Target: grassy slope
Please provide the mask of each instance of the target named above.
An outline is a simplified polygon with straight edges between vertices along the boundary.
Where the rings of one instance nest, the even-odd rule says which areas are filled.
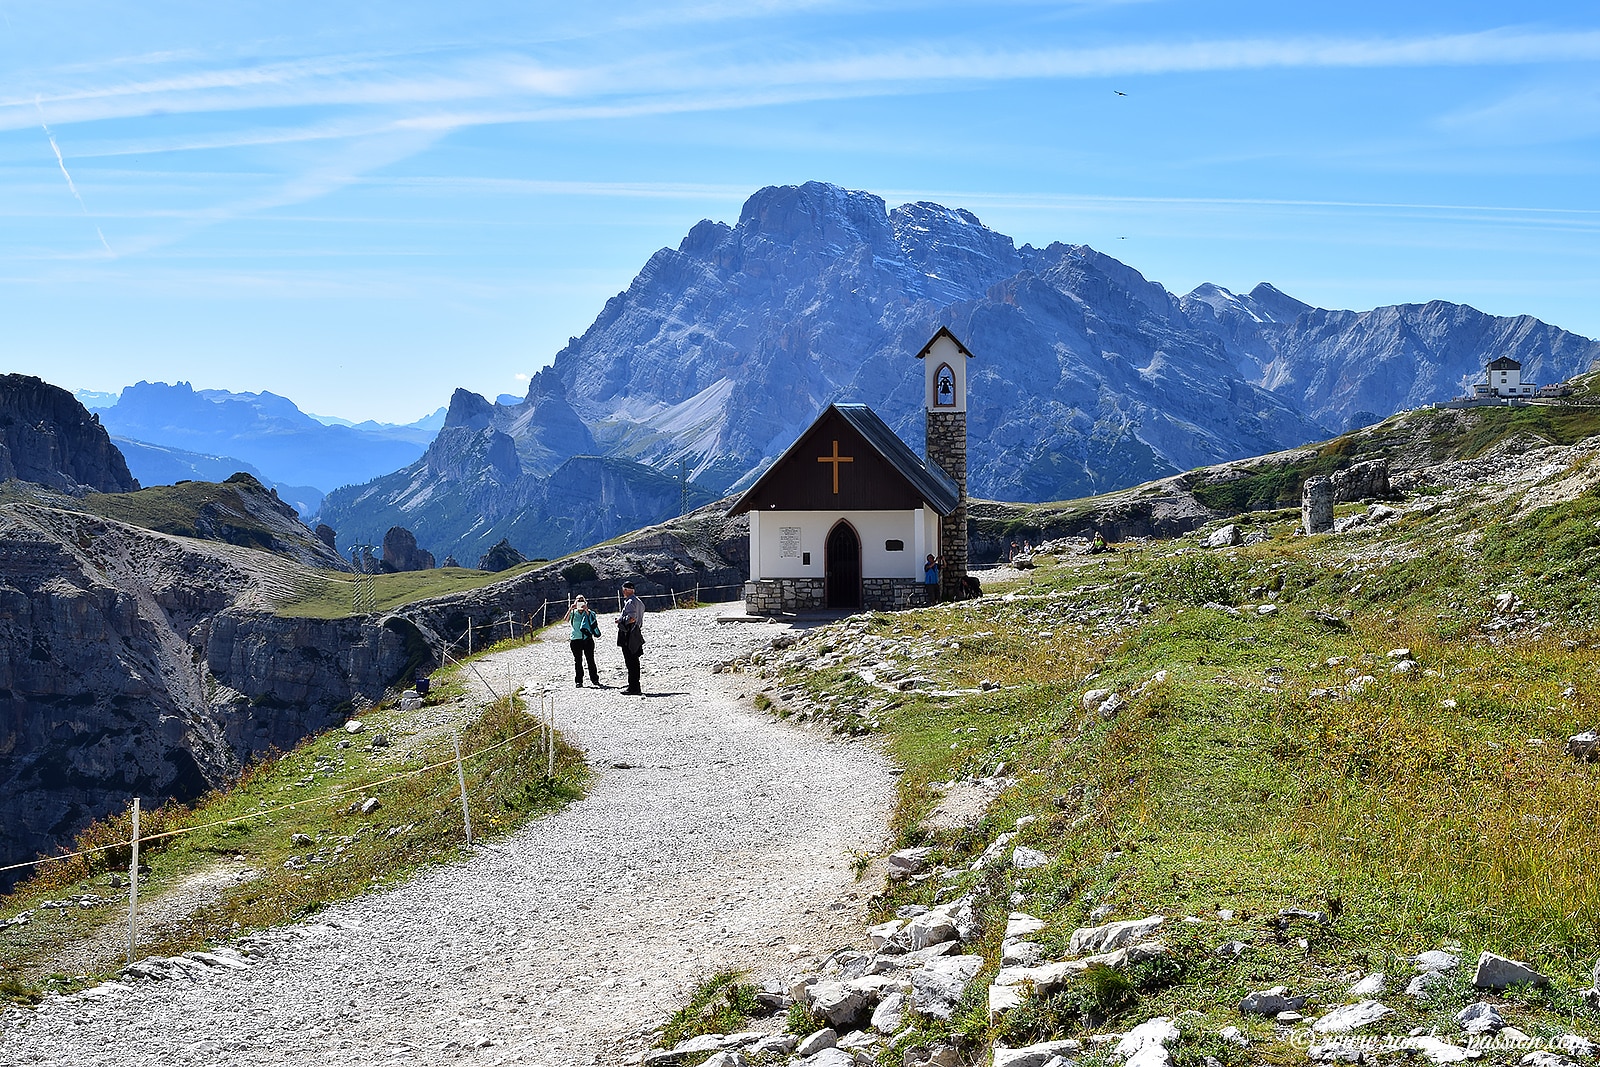
[[[199,873],[250,867],[260,876],[227,888],[184,920],[145,931],[140,956],[173,954],[302,917],[330,903],[403,879],[423,865],[450,861],[460,855],[464,836],[456,775],[450,766],[364,789],[369,784],[451,758],[450,737],[436,732],[412,735],[404,713],[390,707],[363,716],[364,732],[352,735],[341,729],[308,739],[289,753],[253,767],[234,788],[206,797],[191,810],[173,806],[143,815],[141,835],[218,822],[300,801],[298,807],[175,837],[140,850],[151,870],[140,892],[141,908],[155,907]],[[126,946],[126,889],[111,888],[113,876],[126,876],[130,852],[123,846],[86,859],[52,863],[0,901],[0,921],[31,909],[31,924],[0,933],[0,998],[32,999],[47,989],[66,990],[91,982],[122,961],[115,952],[97,968],[63,970],[63,959],[83,959],[91,942]],[[583,794],[587,775],[579,753],[559,743],[556,776],[545,779],[545,756],[536,732],[465,763],[474,838],[494,838]],[[464,754],[478,752],[528,729],[533,717],[502,702],[467,718],[461,746]],[[93,825],[80,839],[79,848],[129,839],[127,814]],[[441,674],[430,702],[448,701],[465,691],[452,674]],[[45,908],[42,901],[82,898],[87,893],[107,900],[93,908]],[[368,816],[348,810],[370,795],[382,805]],[[371,748],[370,740],[381,731],[394,740],[389,747]],[[354,791],[333,799],[318,799],[346,789]],[[295,843],[297,833],[309,837],[313,844]]]
[[[1531,1033],[1571,1026],[1596,1034],[1600,1021],[1576,996],[1600,950],[1600,881],[1591,872],[1600,847],[1600,768],[1567,758],[1563,740],[1600,719],[1600,597],[1591,578],[1600,559],[1600,498],[1592,492],[1571,503],[1517,516],[1504,503],[1339,538],[1290,539],[1293,514],[1255,517],[1272,540],[1219,554],[1168,544],[1042,567],[1013,598],[877,617],[860,638],[816,637],[864,653],[830,669],[793,672],[787,680],[846,717],[841,727],[878,720],[904,773],[897,844],[932,844],[961,889],[986,889],[990,966],[953,1030],[1014,1044],[1191,1010],[1186,1057],[1240,1058],[1201,1032],[1240,1023],[1262,1040],[1249,1058],[1303,1062],[1304,1052],[1273,1040],[1270,1023],[1245,1024],[1235,1007],[1243,993],[1281,983],[1335,1005],[1356,972],[1390,973],[1391,1032],[1444,1023],[1468,996],[1464,979],[1424,1005],[1398,994],[1413,969],[1403,957],[1446,944],[1526,958],[1557,980],[1551,993],[1516,995],[1506,1016]],[[1012,892],[1049,925],[1040,939],[1057,959],[1068,935],[1104,905],[1112,918],[1195,915],[1205,922],[1167,924],[1174,962],[1147,966],[1126,989],[1113,980],[1082,984],[990,1023],[982,1004]],[[1001,681],[1004,691],[954,700],[889,696],[860,682],[852,668],[882,658],[873,640],[957,641],[914,669],[951,685]],[[935,783],[1004,766],[1019,779],[974,832],[925,831]],[[1017,841],[1056,857],[1042,871],[977,874],[964,870],[979,851],[1023,816],[1035,816]],[[1501,631],[1485,632],[1498,590],[1516,591],[1538,615]],[[1111,721],[1084,712],[1085,689],[1113,688],[1131,700]],[[932,899],[934,882],[895,889],[874,918]],[[1338,912],[1332,925],[1274,921],[1286,907]],[[1224,962],[1211,949],[1235,937],[1252,945],[1239,963]],[[1205,603],[1275,605],[1276,614],[1232,616]],[[1388,651],[1410,647],[1419,669],[1397,676]],[[1351,674],[1374,676],[1363,692],[1349,692]]]
[[[526,563],[502,572],[494,573],[462,568],[445,568],[370,576],[376,612],[386,612],[418,600],[476,589],[538,567],[544,564]],[[278,614],[289,617],[340,618],[350,615],[358,576],[334,571],[318,571],[303,584],[301,595],[279,607]]]

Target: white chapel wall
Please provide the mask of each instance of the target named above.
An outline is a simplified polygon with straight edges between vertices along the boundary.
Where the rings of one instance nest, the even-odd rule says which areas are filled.
[[[916,511],[786,512],[767,510],[753,526],[752,575],[762,579],[824,577],[826,538],[840,518],[850,522],[861,540],[863,578],[922,578],[923,555],[937,551],[938,515],[931,508]],[[898,540],[905,546],[899,551],[889,552],[884,545],[891,540]],[[922,556],[917,553],[919,543],[924,546]],[[810,564],[804,562],[806,552],[810,554]],[[920,539],[917,519],[922,518]]]

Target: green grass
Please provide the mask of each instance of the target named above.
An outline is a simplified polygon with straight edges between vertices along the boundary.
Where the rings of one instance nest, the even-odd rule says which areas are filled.
[[[192,481],[170,486],[158,486],[125,493],[89,493],[76,503],[78,507],[103,517],[163,533],[188,537],[198,537],[197,521],[203,509],[213,516],[212,522],[225,522],[231,531],[230,543],[269,550],[275,542],[275,534],[239,504],[238,494],[249,486],[221,483]],[[252,477],[250,485],[259,488]]]
[[[167,955],[231,939],[240,933],[294,921],[332,902],[403,880],[422,866],[451,861],[462,854],[464,830],[450,736],[436,732],[412,734],[401,712],[389,708],[363,715],[364,731],[353,735],[339,729],[308,739],[290,752],[251,767],[234,788],[206,797],[190,810],[174,804],[143,815],[141,837],[192,827],[209,827],[141,845],[141,860],[151,868],[141,887],[141,903],[157,902],[199,872],[252,868],[258,876],[225,889],[180,922],[144,932],[140,955]],[[109,887],[113,876],[126,875],[130,851],[125,845],[84,858],[50,863],[0,902],[0,918],[33,908],[33,922],[0,936],[0,999],[25,1000],[46,989],[71,989],[105,973],[59,974],[63,952],[109,933],[119,944],[126,921],[126,890]],[[466,719],[461,744],[464,755],[489,750],[465,763],[474,838],[493,839],[582,795],[588,778],[579,753],[558,740],[556,774],[546,778],[546,755],[528,712],[503,700]],[[132,826],[124,813],[90,827],[79,840],[82,847],[127,840]],[[40,902],[85,894],[106,897],[107,905],[90,909],[46,909]],[[446,671],[439,679],[435,699],[446,700],[463,692],[458,678]],[[366,816],[350,808],[371,796],[382,805]],[[378,733],[391,736],[389,747],[370,746]],[[120,957],[103,962],[109,970]]]
[[[1525,514],[1507,504],[1405,522],[1345,539],[1283,537],[1221,553],[1168,543],[1038,568],[1012,599],[874,617],[861,640],[958,641],[913,667],[951,689],[997,680],[1004,689],[957,699],[868,691],[849,664],[787,676],[839,721],[871,702],[893,759],[903,768],[892,826],[895,846],[933,845],[935,861],[958,873],[956,889],[980,892],[989,932],[976,948],[995,962],[1011,893],[1049,925],[1037,939],[1060,958],[1068,935],[1101,906],[1114,918],[1194,915],[1204,921],[1163,928],[1172,956],[1151,971],[1078,984],[991,1022],[979,996],[949,1023],[921,1022],[913,1040],[963,1037],[1018,1044],[1195,1011],[1180,1059],[1220,1054],[1201,1035],[1240,1022],[1236,1003],[1246,992],[1281,983],[1337,1004],[1351,972],[1409,973],[1404,957],[1447,943],[1524,958],[1555,979],[1547,1004],[1511,1004],[1508,1019],[1534,1034],[1557,1025],[1600,1034],[1600,1018],[1575,997],[1600,950],[1600,882],[1591,872],[1600,847],[1600,767],[1568,759],[1564,739],[1600,718],[1600,632],[1592,621],[1600,500],[1591,497]],[[1018,779],[972,831],[927,829],[939,783],[1001,767]],[[1055,857],[1042,871],[967,870],[977,853],[1029,815],[1017,841]],[[1507,581],[1538,610],[1547,627],[1484,632]],[[1395,1032],[1442,1021],[1448,1008],[1391,996]],[[936,882],[894,885],[874,909],[877,922],[907,903],[932,904]],[[1087,688],[1116,689],[1129,703],[1109,721],[1083,709]],[[1255,1058],[1302,1063],[1304,1052],[1275,1044],[1269,1026],[1257,1026]],[[1290,906],[1336,914],[1332,924],[1274,922]],[[1224,961],[1211,950],[1235,937],[1252,945],[1242,961]],[[1388,651],[1409,646],[1419,667],[1393,675]],[[1353,673],[1376,679],[1358,694],[1346,689]],[[1461,523],[1478,536],[1444,536],[1447,524]],[[1205,604],[1244,605],[1237,617]]]
[[[755,998],[757,991],[755,986],[741,982],[742,971],[724,970],[716,973],[699,984],[686,1004],[672,1015],[663,1028],[656,1047],[670,1048],[687,1039],[706,1034],[725,1034],[737,1031],[750,1019],[760,1013],[761,1009]]]
[[[391,611],[418,600],[473,590],[536,568],[540,564],[526,563],[502,572],[494,573],[462,568],[447,568],[374,575],[370,576],[376,612]],[[281,605],[278,610],[279,616],[328,619],[352,615],[352,599],[358,579],[357,575],[333,571],[317,571],[303,586],[300,596]]]

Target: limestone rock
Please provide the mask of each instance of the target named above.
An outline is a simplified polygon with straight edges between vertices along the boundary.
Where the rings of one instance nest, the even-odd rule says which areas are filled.
[[[905,994],[897,990],[886,994],[873,1011],[870,1022],[871,1026],[881,1034],[892,1034],[898,1032],[903,1025],[906,1007],[906,999]]]
[[[1351,502],[1374,498],[1384,498],[1392,495],[1386,460],[1378,459],[1355,463],[1348,468],[1333,473],[1330,478],[1334,501]]]
[[[1041,1067],[1055,1057],[1068,1057],[1083,1046],[1078,1040],[1064,1039],[1043,1042],[1016,1048],[997,1046],[993,1049],[993,1067]]]
[[[1525,963],[1484,951],[1480,956],[1472,983],[1475,988],[1497,990],[1520,984],[1549,985],[1548,979]]]
[[[900,850],[888,856],[885,861],[888,877],[893,880],[902,880],[919,873],[925,868],[927,859],[934,849],[930,847],[915,847]]]
[[[1123,1059],[1129,1067],[1164,1067],[1172,1060],[1167,1048],[1176,1042],[1180,1036],[1177,1026],[1167,1017],[1158,1017],[1138,1025],[1126,1033],[1113,1048],[1113,1055]]]
[[[1308,535],[1330,532],[1334,525],[1334,489],[1332,479],[1325,475],[1316,475],[1305,480],[1302,492],[1302,527]]]
[[[1382,972],[1375,972],[1362,978],[1347,989],[1346,996],[1359,999],[1376,997],[1384,992],[1386,987],[1386,975]]]
[[[801,1039],[795,1049],[796,1054],[802,1056],[811,1056],[825,1049],[836,1047],[838,1040],[838,1033],[831,1027],[826,1027],[810,1034]]]
[[[1459,956],[1453,953],[1441,950],[1431,950],[1420,953],[1415,959],[1416,969],[1420,972],[1434,972],[1452,970],[1459,966],[1460,961]]]
[[[1315,1033],[1343,1033],[1366,1027],[1392,1014],[1393,1010],[1374,1000],[1363,1000],[1353,1005],[1337,1008],[1318,1019],[1311,1025]]]
[[[434,569],[435,564],[432,553],[418,547],[416,539],[412,532],[404,527],[394,526],[387,531],[383,540],[382,549],[384,570],[391,573]]]
[[[1600,760],[1600,732],[1589,730],[1570,737],[1566,747],[1568,754],[1577,759],[1588,761]],[[1600,988],[1600,974],[1596,975],[1595,988]]]
[[[930,961],[912,975],[912,1002],[915,1009],[925,1014],[944,1019],[950,1018],[972,979],[984,967],[984,957],[975,955],[941,957]]]
[[[1229,523],[1201,539],[1201,547],[1208,549],[1217,549],[1236,546],[1243,542],[1243,537],[1238,525]]]
[[[1492,1005],[1485,1003],[1478,1003],[1467,1006],[1454,1016],[1464,1032],[1470,1034],[1481,1034],[1497,1032],[1505,1026],[1504,1020]]]
[[[19,479],[78,496],[88,491],[118,493],[138,489],[138,484],[98,417],[90,413],[72,394],[37,377],[11,373],[0,375],[0,481]]]
[[[1090,928],[1079,928],[1071,935],[1068,952],[1072,955],[1105,952],[1136,943],[1148,937],[1165,922],[1164,916],[1154,915],[1141,920],[1125,920]]]
[[[1432,1064],[1452,1064],[1480,1058],[1484,1055],[1481,1050],[1464,1048],[1430,1035],[1418,1035],[1405,1038],[1400,1043],[1401,1047],[1415,1050]]]
[[[810,1010],[836,1030],[854,1028],[868,1012],[868,999],[863,993],[843,983],[834,981],[824,981],[810,987]]]
[[[1241,1012],[1266,1016],[1276,1016],[1280,1013],[1296,1011],[1304,1005],[1308,998],[1304,995],[1289,995],[1288,987],[1279,985],[1267,990],[1250,993],[1241,1000],[1239,1007]]]
[[[480,558],[477,569],[492,572],[504,571],[526,562],[526,556],[511,546],[508,539],[502,539]]]
[[[1019,870],[1035,869],[1046,866],[1052,861],[1047,854],[1037,850],[1020,846],[1013,850],[1011,860],[1012,867]]]

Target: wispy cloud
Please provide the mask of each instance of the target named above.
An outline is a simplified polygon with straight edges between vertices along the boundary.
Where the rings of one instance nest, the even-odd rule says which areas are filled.
[[[66,166],[60,149],[44,118],[42,109],[36,100],[35,105],[39,109],[40,125],[53,151],[61,172],[73,196],[76,200],[85,218],[90,218],[89,211]],[[113,253],[98,224],[93,224],[96,233],[102,245],[107,253]]]
[[[198,71],[54,91],[41,96],[60,124],[163,113],[247,112],[278,108],[355,108],[386,112],[384,120],[437,129],[477,123],[571,120],[696,110],[720,110],[778,103],[891,93],[936,91],[954,84],[1042,79],[1074,79],[1256,70],[1512,65],[1600,60],[1600,31],[1549,32],[1497,29],[1473,33],[1401,37],[1267,37],[1163,42],[1083,48],[987,49],[939,42],[876,49],[832,42],[804,51],[782,48],[751,58],[747,44],[724,50],[660,50],[619,61],[603,57],[568,65],[515,54],[462,53],[334,56]],[[24,126],[17,111],[29,101],[0,97],[0,128]]]

